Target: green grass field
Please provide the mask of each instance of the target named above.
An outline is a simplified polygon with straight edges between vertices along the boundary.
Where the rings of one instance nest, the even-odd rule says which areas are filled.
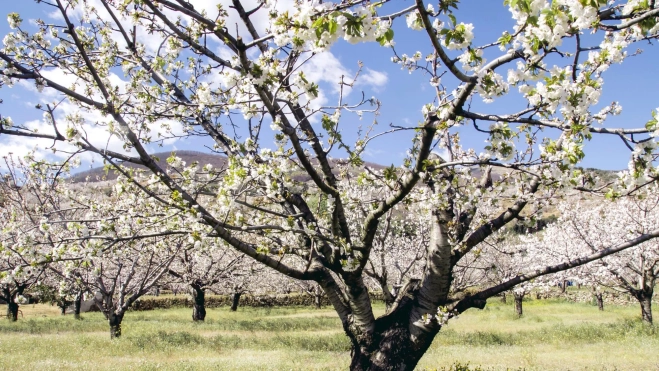
[[[29,305],[21,307],[24,317],[14,324],[5,319],[0,320],[0,360],[3,369],[93,370],[97,369],[244,370],[343,370],[349,363],[349,342],[342,332],[339,320],[331,309],[291,308],[258,309],[241,307],[235,314],[226,308],[209,309],[206,323],[192,323],[191,310],[186,308],[127,313],[123,325],[123,338],[111,341],[107,324],[100,313],[85,314],[83,321],[77,321],[71,316],[59,316],[57,308],[44,305]],[[659,328],[641,324],[637,306],[621,307],[608,306],[603,313],[591,305],[545,300],[525,302],[525,315],[520,319],[515,318],[512,304],[491,303],[482,311],[472,310],[451,321],[440,333],[419,365],[419,369],[443,369],[457,363],[479,366],[486,370],[659,370]],[[377,315],[383,312],[383,306],[376,306]]]

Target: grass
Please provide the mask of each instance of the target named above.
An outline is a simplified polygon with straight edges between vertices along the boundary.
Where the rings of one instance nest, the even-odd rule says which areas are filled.
[[[238,312],[230,312],[227,308],[209,309],[206,323],[192,323],[191,309],[183,308],[145,312],[129,312],[124,319],[122,338],[111,342],[107,323],[99,313],[85,313],[83,321],[75,321],[72,316],[60,316],[56,308],[43,305],[29,305],[21,307],[24,317],[15,323],[0,319],[0,358],[5,369],[88,369],[189,370],[202,369],[231,370],[343,370],[349,363],[350,345],[334,312],[330,309],[316,310],[309,308],[240,308]],[[516,318],[511,304],[491,303],[482,311],[472,310],[453,320],[439,334],[419,365],[419,369],[476,370],[478,365],[483,370],[646,370],[659,368],[659,329],[640,323],[638,308],[608,306],[605,312],[599,312],[594,306],[547,300],[525,302],[523,318]],[[376,315],[383,312],[383,306],[376,306]]]

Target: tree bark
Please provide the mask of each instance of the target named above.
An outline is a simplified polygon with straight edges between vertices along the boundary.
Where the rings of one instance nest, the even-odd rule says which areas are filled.
[[[18,317],[19,305],[13,301],[8,301],[7,304],[7,318],[11,320],[12,321],[17,321]]]
[[[80,320],[81,318],[81,313],[80,315],[83,295],[83,291],[79,291],[75,298],[74,303],[74,313],[75,319]]]
[[[192,317],[193,321],[204,321],[206,316],[205,301],[205,290],[198,285],[192,285],[193,307],[193,312]]]
[[[504,291],[501,295],[501,301],[504,305],[505,304],[507,303],[507,299],[506,294]]]
[[[598,292],[594,294],[597,304],[599,310],[602,311],[604,310],[603,294],[600,292]]]
[[[108,320],[110,327],[110,331],[111,339],[113,339],[121,337],[121,323],[123,319],[124,314],[123,313],[119,314],[114,313],[116,312],[111,312],[109,316]]]
[[[653,323],[652,314],[651,303],[652,295],[639,295],[638,299],[640,303],[641,308],[642,320],[647,323],[652,324]]]
[[[394,304],[392,311],[379,318],[375,321],[375,327],[371,336],[361,336],[353,334],[348,334],[353,342],[352,358],[350,368],[353,371],[413,370],[432,342],[440,327],[438,325],[422,336],[418,337],[413,336],[410,330],[411,319],[410,315],[416,300],[405,295],[409,292],[412,297],[413,293],[406,290],[398,296],[404,298]]]
[[[317,285],[314,290],[314,300],[315,308],[317,309],[321,309],[322,305],[322,298],[323,292],[321,288]]]
[[[240,292],[234,292],[232,296],[232,304],[230,310],[232,311],[236,311],[239,305],[239,303],[240,297],[242,293]]]
[[[520,318],[523,314],[523,307],[522,305],[523,299],[525,295],[524,293],[518,294],[520,293],[514,293],[515,303],[515,307],[516,315]]]

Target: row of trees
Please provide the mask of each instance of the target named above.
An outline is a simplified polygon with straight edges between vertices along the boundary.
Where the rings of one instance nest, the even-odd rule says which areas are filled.
[[[126,191],[120,178],[113,190],[107,191],[112,182],[69,183],[48,177],[49,165],[26,167],[23,161],[16,162],[6,159],[6,174],[0,188],[3,216],[10,222],[3,231],[2,251],[4,257],[1,267],[3,300],[8,303],[8,317],[17,320],[18,306],[25,292],[37,293],[42,299],[55,303],[64,310],[73,304],[76,317],[80,316],[80,304],[84,295],[93,298],[110,323],[112,337],[120,336],[123,315],[138,298],[161,287],[183,287],[193,298],[193,321],[205,320],[205,291],[234,294],[232,310],[236,310],[240,296],[245,291],[256,293],[299,293],[313,295],[319,307],[322,293],[317,285],[299,283],[253,262],[229,247],[213,245],[213,240],[196,233],[183,233],[173,228],[181,221],[169,214],[169,226],[159,232],[150,229],[150,225],[162,226],[164,219],[149,220],[138,215],[111,217],[126,210],[113,195]],[[559,218],[539,232],[520,233],[518,227],[499,230],[454,280],[452,290],[459,291],[503,283],[529,269],[572,260],[651,232],[659,217],[659,189],[652,185],[635,197],[593,205],[594,199],[562,201],[556,208]],[[512,290],[518,315],[522,315],[522,300],[531,289],[544,290],[568,281],[593,287],[602,309],[602,287],[624,292],[639,300],[643,320],[652,323],[651,301],[659,267],[659,253],[655,242],[649,241],[624,251],[563,272],[526,282]],[[431,211],[419,202],[388,215],[365,272],[369,291],[381,291],[388,311],[394,305],[404,284],[417,280],[424,268],[422,247],[428,243],[429,233],[424,229]],[[110,212],[105,202],[119,207]],[[364,210],[355,210],[350,216],[360,215]]]
[[[24,85],[45,98],[36,107],[45,114],[39,129],[2,117],[0,136],[50,141],[59,155],[95,154],[122,175],[108,198],[84,196],[67,188],[41,199],[40,191],[57,185],[59,171],[36,161],[28,166],[36,171],[12,186],[35,193],[20,213],[9,211],[3,250],[20,252],[19,263],[3,271],[3,284],[38,281],[41,273],[51,269],[74,283],[91,281],[116,335],[125,309],[165,275],[174,261],[187,253],[228,248],[293,280],[318,283],[340,317],[352,347],[352,370],[413,369],[449,317],[472,308],[483,308],[488,298],[549,275],[599,260],[658,237],[659,229],[635,229],[622,237],[587,243],[562,260],[542,261],[526,246],[524,269],[514,269],[499,282],[472,283],[496,265],[485,251],[500,244],[502,229],[520,219],[529,220],[551,206],[565,189],[607,193],[610,199],[643,192],[640,188],[656,180],[656,112],[633,127],[610,128],[598,124],[621,112],[620,104],[599,105],[607,69],[627,58],[627,49],[658,37],[658,5],[653,1],[505,0],[513,21],[502,35],[481,35],[489,41],[476,46],[473,25],[457,10],[458,1],[400,3],[396,1],[286,2],[236,0],[211,6],[203,1],[169,0],[37,0],[54,17],[25,23],[18,13],[9,14],[10,31],[0,51],[2,86]],[[384,102],[374,98],[349,102],[348,92],[361,77],[334,80],[336,104],[327,104],[327,87],[309,78],[318,59],[341,39],[353,43],[375,41],[389,50],[391,60],[428,81],[432,89],[418,92],[419,124],[395,123],[383,128],[377,125]],[[601,187],[577,167],[585,155],[585,143],[605,135],[615,135],[630,152],[629,169],[614,183]],[[153,158],[155,145],[185,138],[197,141],[228,157],[226,169],[184,164],[173,155],[167,168]],[[410,141],[402,166],[377,170],[366,165],[361,156],[389,136],[396,143]],[[375,319],[367,287],[370,278],[392,280],[387,314]],[[397,52],[409,46],[395,43],[394,30],[413,45],[428,48],[410,56]],[[413,234],[401,213],[415,214],[414,207],[424,211],[410,217],[418,233]],[[419,279],[396,282],[398,275],[418,274]],[[367,127],[354,123],[362,117],[374,117]],[[507,102],[488,111],[482,103]],[[473,145],[473,138],[486,139],[486,146]],[[492,167],[508,170],[493,178]],[[145,173],[121,164],[141,165]],[[478,178],[470,170],[474,165],[481,169]],[[412,241],[403,249],[396,241]]]

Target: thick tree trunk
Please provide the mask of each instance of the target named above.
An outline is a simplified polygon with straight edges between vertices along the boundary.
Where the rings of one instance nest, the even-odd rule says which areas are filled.
[[[350,369],[354,371],[407,370],[413,370],[432,342],[440,327],[435,327],[421,336],[415,338],[410,331],[410,316],[414,303],[414,299],[405,298],[390,312],[377,319],[372,336],[368,337],[350,336],[353,343],[353,351]]]
[[[192,317],[193,321],[204,321],[206,316],[205,301],[205,290],[200,287],[196,285],[192,285],[193,305],[193,312]]]
[[[604,310],[603,294],[600,292],[598,292],[594,294],[597,304],[599,310],[602,311]]]
[[[372,352],[366,353],[361,350],[364,348],[353,348],[350,370],[357,371],[404,370],[413,370],[420,358],[416,356],[416,352],[414,351],[409,332],[403,327],[394,326],[379,334],[374,334],[375,342],[370,348],[375,348]]]
[[[113,339],[121,337],[121,325],[123,318],[124,314],[123,313],[118,315],[113,312],[111,312],[109,316],[108,320],[110,327],[110,331],[111,339]]]
[[[647,323],[652,324],[653,322],[652,316],[651,301],[652,296],[650,295],[643,295],[637,300],[639,300],[641,308],[642,320]]]
[[[561,293],[565,293],[566,292],[567,284],[568,281],[567,280],[563,280],[561,287]]]
[[[7,318],[11,320],[12,321],[17,321],[18,317],[19,307],[19,305],[13,301],[8,301],[7,306]]]
[[[515,308],[516,314],[519,318],[520,317],[523,315],[523,308],[522,304],[523,302],[524,294],[522,294],[514,293],[515,303]]]
[[[80,291],[76,296],[74,302],[74,313],[75,319],[80,320],[81,318],[81,307],[83,295],[83,291]]]
[[[230,310],[232,311],[236,311],[239,305],[240,297],[242,293],[240,292],[234,292],[232,296],[232,304]]]

